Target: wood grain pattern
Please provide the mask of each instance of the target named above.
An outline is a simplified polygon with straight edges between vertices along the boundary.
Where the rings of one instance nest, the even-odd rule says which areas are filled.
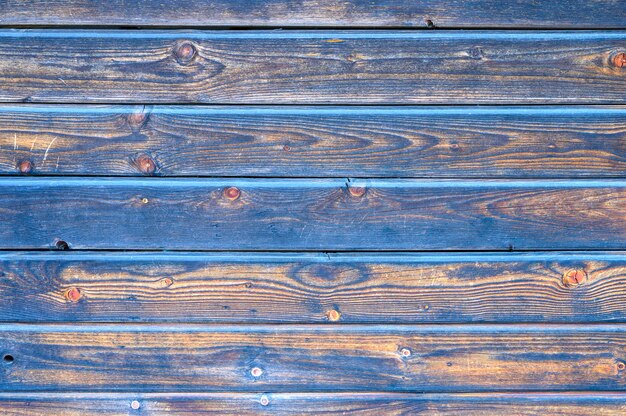
[[[374,3],[364,0],[327,0],[305,1],[281,0],[215,0],[208,2],[201,0],[170,0],[166,2],[111,0],[103,2],[79,0],[37,0],[33,1],[5,0],[0,3],[0,23],[4,25],[101,25],[180,26],[263,26],[300,27],[304,26],[395,27],[429,27],[429,21],[436,27],[522,27],[535,28],[546,27],[555,28],[626,28],[626,7],[621,1],[609,0],[570,0],[556,3],[527,0],[422,0],[409,2],[402,0],[378,0]]]
[[[31,30],[23,31],[1,30],[0,38],[0,102],[165,103],[283,104],[525,104],[623,104],[626,93],[626,69],[613,65],[614,55],[626,49],[626,33],[618,31],[592,32],[404,31],[226,31],[216,32]]]
[[[31,167],[30,173],[38,175],[103,175],[128,176],[149,174],[163,176],[374,177],[611,177],[626,175],[626,107],[512,107],[508,108],[430,107],[297,107],[293,108],[277,107],[151,106],[0,105],[0,161],[0,174],[20,174],[19,165],[27,161]],[[137,159],[148,156],[154,163],[154,171],[143,170]]]
[[[371,180],[367,181],[264,179],[200,179],[136,178],[124,179],[96,178],[1,178],[0,186],[0,248],[25,249],[54,247],[60,238],[72,248],[87,249],[253,250],[402,250],[622,249],[626,244],[626,182],[622,180],[534,181]]]
[[[535,390],[539,391],[598,390],[622,391],[626,389],[623,361],[626,357],[626,327],[622,325],[566,326],[518,326],[498,325],[447,326],[277,325],[268,326],[118,325],[72,325],[32,325],[14,324],[0,326],[0,349],[4,360],[0,381],[1,391],[106,391],[159,392],[230,391],[234,392],[353,391],[443,392]],[[11,355],[12,363],[6,363],[6,355]]]
[[[581,416],[595,415],[600,416],[622,416],[626,410],[624,394],[591,393],[570,394],[564,393],[543,393],[521,394],[517,393],[431,394],[381,393],[173,393],[166,394],[154,393],[91,393],[0,393],[0,411],[6,416],[20,416],[37,414],[71,416],[80,416],[144,414],[174,414],[178,415],[197,414],[237,415],[350,414],[378,416],[382,414],[394,416],[407,415],[434,415],[499,416],[503,415],[530,416],[544,415]],[[135,401],[139,404],[139,409],[133,410],[130,405]]]
[[[436,254],[284,254],[226,253],[222,254],[71,253],[4,253],[0,255],[0,322],[202,322],[225,323],[323,323],[336,318],[338,323],[560,322],[601,322],[626,320],[626,307],[622,300],[626,295],[626,255],[622,253]],[[583,276],[579,283],[563,278],[572,270],[582,270]]]

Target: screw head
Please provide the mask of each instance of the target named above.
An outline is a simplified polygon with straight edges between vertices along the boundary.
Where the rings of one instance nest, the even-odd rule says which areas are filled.
[[[224,190],[224,196],[228,199],[232,201],[237,200],[240,196],[240,191],[238,188],[234,187],[229,187]]]
[[[192,43],[188,42],[183,42],[177,47],[175,51],[175,55],[179,62],[184,64],[189,62],[193,59],[196,54],[196,48]]]
[[[31,173],[33,169],[33,165],[31,161],[27,160],[22,160],[17,166],[18,171],[22,174],[27,174]]]
[[[576,287],[582,284],[586,281],[587,277],[587,273],[581,269],[571,269],[564,273],[562,281],[564,285],[568,287]]]
[[[138,410],[141,406],[140,402],[136,400],[133,400],[130,405],[130,407],[134,410]]]
[[[623,362],[618,362],[617,365],[617,369],[620,371],[624,371],[622,370],[626,369],[626,364]]]
[[[626,66],[626,53],[622,52],[618,53],[613,56],[612,62],[615,67],[621,68],[625,66]]]
[[[260,377],[263,373],[263,371],[262,369],[258,367],[253,367],[250,372],[252,376],[256,378]]]
[[[407,348],[403,348],[400,350],[400,354],[404,357],[410,357],[411,355],[411,350]]]
[[[79,301],[82,296],[80,289],[79,289],[75,287],[68,289],[65,293],[65,298],[69,301],[74,303]]]
[[[267,406],[269,403],[269,397],[268,399],[267,395],[262,395],[260,399],[260,404],[263,406]]]
[[[135,163],[139,171],[144,174],[149,175],[153,174],[156,170],[156,165],[154,161],[149,156],[145,155],[141,155],[136,158]]]

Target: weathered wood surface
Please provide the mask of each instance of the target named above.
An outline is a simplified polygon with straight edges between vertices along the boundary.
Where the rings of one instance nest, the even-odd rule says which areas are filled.
[[[525,104],[569,103],[574,104],[623,104],[626,93],[626,68],[618,54],[626,50],[626,33],[619,31],[590,32],[406,31],[211,31],[199,32],[141,31],[1,30],[0,38],[0,102],[167,103],[284,104],[374,104]]]
[[[626,395],[619,393],[528,393],[418,394],[400,393],[151,393],[0,393],[0,410],[3,415],[20,416],[37,414],[71,416],[80,416],[144,414],[150,415],[165,414],[204,414],[235,415],[352,414],[378,416],[383,415],[434,415],[500,416],[505,415],[527,416],[548,415],[587,416],[592,414],[599,416],[622,416],[626,411]]]
[[[123,26],[127,25],[150,26],[239,26],[322,27],[448,27],[471,28],[475,27],[576,28],[626,28],[626,6],[620,0],[571,0],[559,2],[539,2],[531,0],[422,0],[409,2],[405,0],[378,0],[374,2],[363,0],[327,0],[305,1],[281,0],[216,0],[209,2],[201,0],[140,1],[111,0],[102,2],[92,0],[29,0],[5,0],[0,3],[0,25],[70,25]]]
[[[230,391],[234,392],[353,391],[445,392],[534,390],[538,391],[625,390],[626,327],[622,325],[565,326],[455,325],[434,326],[290,325],[220,326],[175,324],[171,326],[151,325],[82,325],[74,323],[63,325],[4,325],[0,327],[3,372],[0,376],[2,391],[84,391],[157,392]]]
[[[408,250],[622,249],[626,244],[626,180],[515,181],[373,180],[369,181],[270,179],[64,178],[1,178],[0,186],[0,248],[18,249],[47,248],[68,244],[70,248],[91,249],[247,250]]]
[[[271,179],[60,178],[0,178],[0,248],[20,249],[49,248],[58,245],[84,249],[268,250],[410,250],[621,249],[626,246],[626,180],[582,180],[554,181],[370,180],[366,181]]]
[[[414,323],[489,322],[593,322],[626,321],[626,255],[622,253],[436,254],[391,254],[377,253],[349,254],[287,254],[227,253],[221,254],[71,253],[4,253],[0,255],[0,322],[192,322],[235,323]]]
[[[245,176],[336,177],[613,177],[626,175],[626,107],[494,107],[486,108],[400,107],[230,107],[148,106],[0,105],[0,174],[73,175]],[[143,158],[149,158],[153,165],[137,163]],[[31,169],[22,169],[26,162]]]

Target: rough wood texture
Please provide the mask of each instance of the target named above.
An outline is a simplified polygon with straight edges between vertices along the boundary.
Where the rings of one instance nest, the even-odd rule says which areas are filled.
[[[0,248],[18,249],[64,247],[64,241],[72,248],[91,249],[272,250],[410,250],[621,249],[626,246],[626,180],[580,181],[457,181],[377,180],[365,181],[264,179],[199,179],[133,178],[129,179],[43,178],[1,178],[0,186]]]
[[[564,394],[552,393],[519,394],[515,393],[431,394],[379,393],[188,393],[153,394],[109,393],[90,394],[86,393],[62,394],[37,393],[0,393],[0,411],[6,416],[20,416],[37,414],[71,416],[80,416],[144,414],[150,415],[171,414],[181,415],[194,414],[240,415],[351,414],[378,416],[383,415],[434,415],[500,416],[505,415],[527,416],[548,415],[577,416],[622,416],[626,411],[625,394],[591,393]]]
[[[397,108],[375,107],[185,107],[165,106],[147,107],[117,106],[31,105],[13,106],[3,105],[0,111],[0,174],[21,174],[20,165],[28,161],[31,174],[52,175],[145,175],[180,176],[407,177],[612,177],[626,175],[626,107],[543,107],[477,108],[407,107]],[[150,170],[137,161],[146,156],[152,160],[155,169]]]
[[[1,30],[0,38],[0,102],[158,103],[299,104],[331,103],[442,104],[570,103],[575,104],[623,104],[626,93],[626,67],[615,66],[614,57],[626,48],[626,32],[540,32],[352,31],[256,31],[189,32],[149,31]]]
[[[31,325],[14,324],[0,326],[0,349],[4,360],[0,381],[1,391],[145,391],[149,392],[196,391],[270,392],[317,391],[403,391],[442,392],[535,390],[539,391],[588,390],[625,390],[626,327],[622,325],[566,326],[511,326],[499,325],[446,326],[278,325],[267,326],[117,325]]]
[[[0,24],[5,25],[101,25],[180,26],[263,26],[300,27],[304,26],[369,27],[463,27],[594,28],[626,28],[626,6],[620,0],[572,0],[557,2],[540,2],[528,0],[422,0],[409,2],[405,0],[378,0],[374,2],[363,0],[319,0],[313,1],[295,0],[214,0],[210,2],[203,0],[135,1],[111,0],[100,2],[93,0],[5,0],[0,3]]]
[[[203,322],[226,323],[318,323],[332,321],[343,323],[560,322],[626,321],[626,307],[622,300],[626,295],[626,257],[623,253],[475,254],[261,254],[247,253],[209,254],[3,253],[0,257],[0,322]]]

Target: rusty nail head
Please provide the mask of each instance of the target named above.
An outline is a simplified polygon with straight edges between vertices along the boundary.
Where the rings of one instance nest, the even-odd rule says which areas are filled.
[[[66,299],[70,301],[71,302],[78,302],[80,299],[82,295],[79,289],[74,287],[66,291],[65,295]]]
[[[176,56],[181,62],[186,63],[190,61],[194,57],[196,53],[196,49],[192,43],[188,42],[184,42],[178,46],[175,52]]]
[[[263,370],[262,369],[258,367],[255,367],[251,369],[251,374],[252,376],[257,378],[261,376],[263,374]]]
[[[134,410],[138,410],[141,406],[140,402],[136,400],[133,400],[130,405],[130,407]]]
[[[580,269],[571,269],[564,273],[563,277],[563,281],[564,285],[570,287],[574,287],[578,286],[583,283],[587,279],[587,274],[584,270]]]
[[[616,67],[621,68],[625,66],[626,66],[626,53],[622,52],[618,53],[613,56],[613,65]]]
[[[623,362],[618,362],[617,365],[618,370],[622,371],[622,370],[626,369],[626,364]]]
[[[410,357],[411,355],[411,350],[407,348],[402,348],[400,351],[401,355],[404,357]]]
[[[337,321],[340,319],[341,315],[337,310],[333,309],[332,309],[327,312],[327,318],[331,321]]]
[[[260,403],[261,405],[266,406],[269,404],[269,397],[268,399],[267,395],[262,395],[260,399]]]
[[[234,187],[229,187],[224,190],[224,196],[228,199],[233,201],[239,198],[240,196],[240,191],[238,188]]]
[[[25,174],[31,173],[33,168],[32,162],[28,160],[22,160],[18,165],[18,169],[20,173]]]
[[[361,197],[365,194],[366,190],[366,188],[362,187],[349,187],[349,192],[352,196],[357,197]]]
[[[152,159],[149,156],[145,155],[139,155],[141,156],[137,157],[136,162],[137,166],[142,173],[147,174],[152,174],[154,173],[156,169],[156,165]]]

